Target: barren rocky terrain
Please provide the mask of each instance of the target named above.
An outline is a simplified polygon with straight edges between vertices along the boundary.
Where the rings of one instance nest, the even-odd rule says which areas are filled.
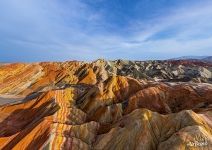
[[[55,150],[64,149],[80,150],[93,149],[98,150],[102,149],[109,150],[132,150],[136,149],[147,150],[156,150],[211,149],[212,147],[212,62],[188,60],[142,61],[114,60],[116,61],[97,60],[93,62],[82,62],[78,61],[58,62],[22,63],[4,64],[0,65],[0,149],[5,150],[24,150],[51,149]]]

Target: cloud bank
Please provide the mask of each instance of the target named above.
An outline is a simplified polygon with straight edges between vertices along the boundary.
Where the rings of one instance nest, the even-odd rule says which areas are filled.
[[[62,1],[56,0],[8,0],[6,1],[0,1],[0,61],[60,61],[77,59],[78,60],[93,60],[98,58],[113,59],[135,59],[139,60],[144,59],[163,59],[188,55],[212,55],[212,3],[209,1],[199,1],[191,0],[187,2],[181,1],[169,4],[167,0],[160,0],[161,3],[149,2],[145,0],[139,1],[126,1],[126,3],[122,3],[118,0],[114,0],[112,4],[104,0],[66,0]]]

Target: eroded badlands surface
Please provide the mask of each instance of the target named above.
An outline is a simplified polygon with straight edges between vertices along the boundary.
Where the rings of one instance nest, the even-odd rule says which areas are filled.
[[[26,149],[33,150],[41,149],[66,150],[102,149],[109,150],[132,150],[136,149],[147,150],[152,150],[156,149],[163,150],[204,149],[211,149],[212,143],[212,64],[199,61],[148,61],[144,62],[138,61],[122,61],[124,60],[110,61],[98,60],[90,63],[73,61],[67,62],[49,62],[25,64],[24,63],[8,64],[4,64],[0,66],[0,149],[5,150],[9,150],[13,149],[18,150]]]

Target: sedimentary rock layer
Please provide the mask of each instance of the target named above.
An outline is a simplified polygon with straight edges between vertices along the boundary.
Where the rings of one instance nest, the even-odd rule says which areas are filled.
[[[145,62],[135,61],[121,61],[123,60],[111,61],[98,60],[90,63],[86,62],[49,62],[26,64],[19,63],[13,64],[5,64],[0,66],[0,108],[0,149],[8,150],[13,149],[56,149],[77,149],[129,149],[159,149],[163,150],[176,149],[210,149],[212,146],[212,103],[211,64],[203,62],[173,61],[149,61]]]

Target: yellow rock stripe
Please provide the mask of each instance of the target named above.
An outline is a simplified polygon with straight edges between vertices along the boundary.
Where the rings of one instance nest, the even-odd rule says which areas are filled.
[[[56,91],[55,92],[55,99],[56,103],[60,106],[60,108],[56,113],[54,117],[54,121],[53,132],[50,143],[50,149],[51,149],[55,150],[62,149],[65,143],[66,141],[66,143],[65,147],[69,149],[72,147],[71,143],[72,139],[70,138],[66,138],[64,132],[71,129],[71,124],[70,126],[64,123],[68,122],[68,117],[70,114],[71,109],[69,107],[70,105],[68,100],[64,95],[64,90],[58,90]],[[72,96],[74,95],[69,95]]]

